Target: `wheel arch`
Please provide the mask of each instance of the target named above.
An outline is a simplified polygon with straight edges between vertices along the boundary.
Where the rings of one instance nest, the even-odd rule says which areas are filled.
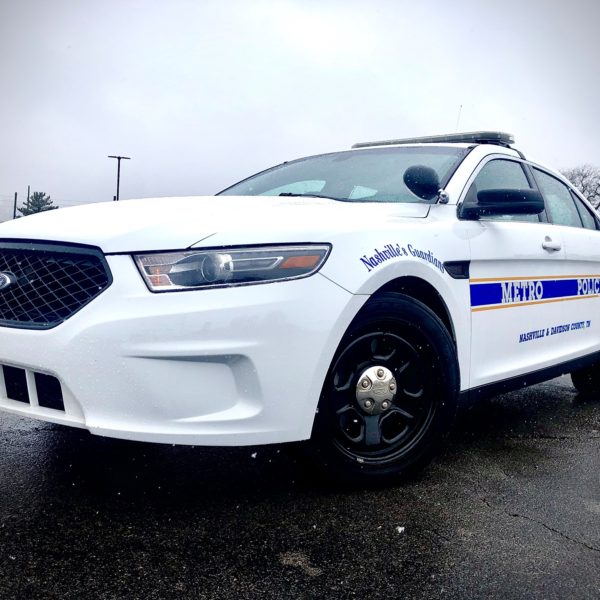
[[[456,345],[456,334],[453,320],[449,309],[443,297],[433,285],[427,281],[419,277],[413,276],[402,276],[387,282],[375,291],[363,307],[368,305],[371,300],[389,292],[399,293],[416,300],[428,307],[442,322],[448,331],[455,345]]]

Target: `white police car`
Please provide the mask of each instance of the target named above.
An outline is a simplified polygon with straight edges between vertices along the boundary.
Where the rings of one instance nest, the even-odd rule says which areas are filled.
[[[314,458],[331,472],[347,479],[378,480],[398,476],[425,464],[452,421],[458,403],[572,372],[576,387],[584,393],[599,389],[600,232],[597,217],[585,199],[560,175],[526,159],[506,133],[482,132],[360,144],[349,150],[287,162],[246,179],[213,197],[163,198],[91,205],[44,213],[0,225],[0,408],[17,414],[85,428],[95,434],[147,441],[204,445],[248,445],[306,440]]]

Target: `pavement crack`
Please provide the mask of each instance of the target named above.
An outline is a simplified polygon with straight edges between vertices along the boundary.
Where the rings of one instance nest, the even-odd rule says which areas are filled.
[[[548,525],[542,521],[533,518],[516,512],[512,512],[504,507],[499,507],[488,501],[485,496],[477,494],[476,497],[491,510],[497,513],[502,513],[512,518],[520,518],[535,523],[573,543],[577,544],[593,552],[600,553],[600,548],[597,547],[585,541],[579,540],[570,536],[559,530]],[[455,473],[464,479],[470,481],[475,488],[479,488],[481,494],[489,494],[490,492],[484,488],[481,484],[466,474],[455,470]]]
[[[499,507],[488,501],[486,497],[482,495],[476,495],[477,498],[490,509],[498,513],[502,513],[513,518],[520,518],[535,523],[573,543],[575,543],[593,552],[600,553],[600,548],[597,547],[585,541],[582,541],[572,537],[559,530],[548,525],[542,521],[533,518],[516,512],[512,512],[504,507]],[[490,492],[484,488],[481,484],[466,474],[461,472],[455,471],[457,475],[471,482],[474,487],[479,488],[481,494],[489,494]]]
[[[543,527],[549,531],[559,535],[570,542],[575,543],[594,552],[600,553],[600,549],[588,543],[588,542],[576,539],[555,528],[548,525],[542,521],[533,518],[519,513],[509,511],[505,509],[504,512],[509,516],[515,518],[520,518],[537,524]]]
[[[425,531],[431,534],[436,537],[437,537],[446,542],[450,543],[452,540],[448,537],[437,530],[435,529],[427,529]]]
[[[591,551],[600,553],[600,549],[585,541],[579,540],[570,536],[563,532],[537,519],[517,512],[513,512],[505,508],[498,507],[489,502],[485,497],[480,497],[481,502],[491,509],[497,512],[501,512],[512,518],[520,518],[537,524],[549,531],[558,535],[571,542],[579,545]]]
[[[480,498],[480,499],[485,505],[491,509],[496,511],[498,510],[496,506],[492,505],[486,498]]]

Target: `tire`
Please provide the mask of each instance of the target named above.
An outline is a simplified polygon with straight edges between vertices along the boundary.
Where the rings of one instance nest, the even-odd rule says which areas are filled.
[[[600,398],[600,365],[596,364],[571,372],[571,376],[572,382],[574,386],[581,395],[583,397],[587,399],[596,399]]]
[[[451,426],[456,412],[459,387],[459,373],[454,343],[444,324],[427,306],[409,297],[395,293],[386,293],[371,300],[359,313],[341,341],[324,383],[309,448],[312,457],[327,476],[342,482],[355,484],[387,483],[409,475],[419,470],[431,460]],[[369,384],[364,379],[371,380],[373,399],[366,398],[370,390],[364,391],[360,386]],[[377,381],[383,373],[385,382]],[[373,406],[366,409],[370,400]],[[391,399],[392,385],[395,392]]]

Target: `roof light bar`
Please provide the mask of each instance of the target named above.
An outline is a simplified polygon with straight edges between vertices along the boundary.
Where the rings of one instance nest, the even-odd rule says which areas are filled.
[[[352,146],[353,149],[358,148],[362,148],[375,146],[413,144],[444,143],[465,143],[494,144],[507,147],[514,143],[514,136],[508,133],[491,131],[474,132],[450,134],[398,139],[357,143]]]

